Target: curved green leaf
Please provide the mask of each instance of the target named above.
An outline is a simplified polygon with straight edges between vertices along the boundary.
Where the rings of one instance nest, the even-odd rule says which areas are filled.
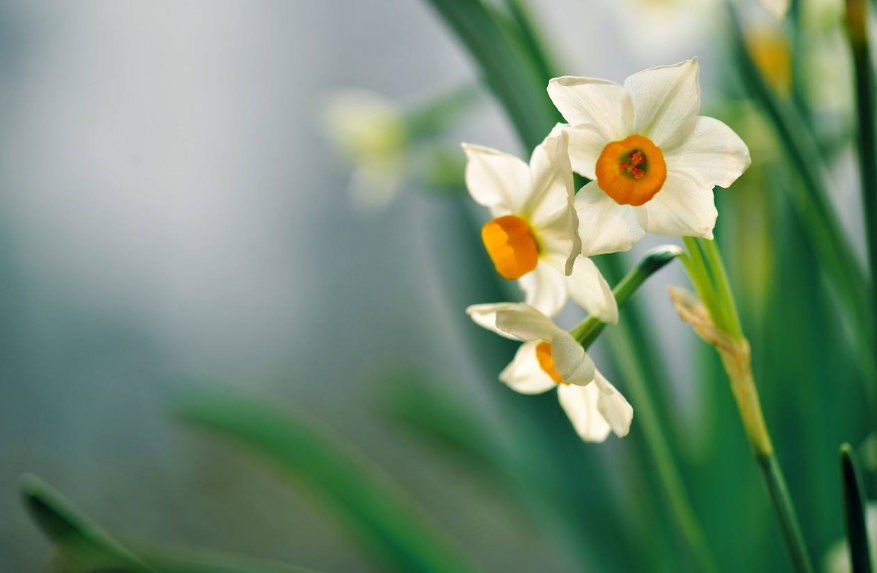
[[[865,511],[865,494],[856,458],[854,452],[849,444],[843,444],[840,450],[840,456],[845,515],[845,522],[853,573],[873,573],[871,557],[870,553]]]
[[[177,411],[181,420],[219,434],[268,459],[287,476],[306,487],[340,518],[363,547],[387,566],[397,571],[427,573],[464,573],[475,571],[440,533],[427,521],[426,517],[363,457],[315,422],[304,417],[252,399],[218,392],[204,391],[180,402]]]

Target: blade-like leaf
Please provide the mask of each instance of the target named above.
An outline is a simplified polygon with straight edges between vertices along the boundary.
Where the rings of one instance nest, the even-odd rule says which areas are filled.
[[[871,559],[865,512],[865,495],[856,457],[849,444],[843,444],[840,450],[840,456],[845,515],[845,522],[853,573],[872,573]]]
[[[38,477],[31,475],[24,475],[21,481],[21,490],[25,504],[34,519],[47,536],[55,543],[57,550],[53,560],[53,569],[59,573],[84,573],[102,571],[129,571],[133,573],[156,572],[76,508],[59,493]]]
[[[221,435],[270,460],[286,475],[306,487],[339,516],[363,547],[389,567],[397,571],[431,573],[466,573],[474,570],[440,533],[428,523],[424,515],[369,463],[363,457],[315,422],[304,417],[252,399],[216,392],[204,391],[180,402],[177,411],[182,420]]]
[[[547,82],[541,78],[532,61],[521,47],[520,39],[515,42],[510,34],[506,34],[482,2],[475,0],[429,0],[477,62],[484,80],[502,104],[525,146],[530,149],[538,145],[559,118],[546,93]]]

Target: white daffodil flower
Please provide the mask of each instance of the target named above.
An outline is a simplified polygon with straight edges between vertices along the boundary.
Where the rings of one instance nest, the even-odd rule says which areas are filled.
[[[626,436],[632,423],[633,409],[617,389],[596,370],[593,362],[578,342],[566,331],[557,326],[551,319],[531,306],[520,303],[472,305],[466,311],[477,324],[504,337],[524,342],[518,350],[513,360],[499,375],[501,381],[517,392],[525,394],[539,394],[556,387],[560,403],[580,437],[588,442],[603,442],[611,431],[620,437]]]
[[[567,147],[567,136],[564,130],[556,129],[533,151],[529,166],[517,157],[488,148],[467,144],[462,145],[468,158],[465,177],[468,190],[476,202],[489,208],[493,217],[482,229],[482,239],[498,273],[506,279],[517,279],[526,296],[526,302],[549,316],[557,314],[570,297],[589,312],[605,322],[617,323],[617,306],[610,287],[592,261],[582,256],[574,200],[574,189]]]
[[[404,177],[406,142],[406,130],[403,108],[397,103],[371,91],[363,90],[345,90],[337,93],[330,97],[324,111],[323,123],[331,140],[344,154],[353,167],[351,182],[351,197],[355,205],[367,211],[375,211],[386,207],[399,191]]]
[[[626,79],[623,86],[610,81],[583,77],[562,77],[551,79],[548,88],[549,96],[568,123],[569,153],[573,170],[592,180],[576,195],[575,202],[584,255],[591,255],[627,250],[647,233],[712,238],[717,215],[713,193],[713,186],[729,187],[751,164],[748,147],[727,125],[715,119],[698,115],[700,108],[699,65],[695,58],[675,65],[652,68],[635,74]]]

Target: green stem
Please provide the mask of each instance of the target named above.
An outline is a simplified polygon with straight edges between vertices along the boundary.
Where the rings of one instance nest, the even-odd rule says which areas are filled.
[[[656,409],[637,365],[641,357],[632,351],[634,345],[632,328],[627,324],[623,324],[609,333],[610,348],[621,375],[625,380],[632,399],[637,405],[637,418],[643,429],[643,434],[681,532],[691,548],[700,570],[710,573],[717,573],[719,569],[688,498],[687,492],[672,455]],[[685,256],[678,246],[667,245],[651,250],[612,290],[619,308],[623,306],[649,277],[678,257]],[[594,317],[588,317],[572,330],[571,334],[587,350],[605,328],[607,324]]]
[[[629,299],[648,278],[676,258],[682,255],[683,251],[679,247],[672,245],[664,245],[651,250],[616,286],[612,291],[619,308],[625,304]],[[593,316],[589,316],[578,325],[571,330],[571,334],[587,350],[596,339],[607,324]]]
[[[725,340],[720,336],[708,341],[716,347],[730,381],[732,391],[758,466],[762,473],[790,560],[796,573],[813,573],[813,569],[796,513],[787,489],[784,477],[773,449],[772,442],[764,419],[757,388],[752,371],[749,345],[743,333],[732,290],[718,246],[714,241],[699,240],[695,243],[687,242],[691,251],[693,246],[702,248],[706,258],[699,259],[696,265],[705,264],[707,268],[699,270],[697,281],[705,271],[712,276],[714,308],[707,307],[715,326],[730,338]]]
[[[846,531],[848,541],[853,573],[872,573],[872,561],[870,553],[865,504],[865,492],[854,451],[849,444],[842,444],[841,449],[841,471],[843,486]]]

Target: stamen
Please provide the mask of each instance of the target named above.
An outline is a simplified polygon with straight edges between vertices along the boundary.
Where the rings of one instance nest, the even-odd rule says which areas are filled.
[[[639,135],[631,135],[624,140],[608,143],[598,159],[595,171],[600,188],[618,204],[638,206],[645,204],[661,190],[667,175],[666,166],[661,149],[649,139]]]

